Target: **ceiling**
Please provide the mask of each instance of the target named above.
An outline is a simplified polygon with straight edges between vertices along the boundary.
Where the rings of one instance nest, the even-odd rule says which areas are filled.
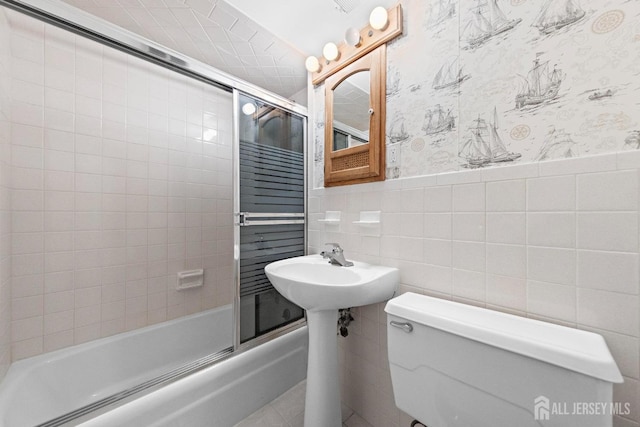
[[[301,51],[305,56],[312,55],[320,56],[325,43],[332,41],[338,44],[343,40],[346,29],[352,27],[360,29],[368,23],[369,15],[376,6],[392,7],[398,0],[240,0],[226,0],[245,15],[257,22],[277,37]],[[350,12],[344,13],[337,4],[343,5]]]
[[[366,24],[371,9],[378,5],[391,6],[396,0],[159,0],[62,0],[70,4],[119,26],[237,77],[287,98],[306,105],[307,72],[304,67],[304,58],[311,54],[320,56],[323,44],[329,41],[340,42],[346,29],[350,26],[361,28]],[[336,2],[340,2],[344,8],[353,10],[348,14],[338,10]]]

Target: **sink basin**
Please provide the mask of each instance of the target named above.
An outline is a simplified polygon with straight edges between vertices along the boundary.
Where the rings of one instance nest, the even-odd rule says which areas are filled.
[[[399,282],[399,270],[395,268],[377,266],[355,261],[353,266],[347,267],[332,265],[320,255],[311,255],[282,260],[266,265],[265,271],[272,284],[283,296],[307,310],[307,323],[309,334],[309,341],[305,413],[304,427],[342,427],[340,409],[340,394],[338,373],[337,330],[338,309],[371,304],[384,301],[393,297]]]
[[[311,255],[282,260],[270,264],[265,267],[266,274],[274,286],[283,296],[307,310],[335,310],[343,308],[372,304],[386,300],[393,296],[399,282],[399,271],[395,268],[371,265],[366,263],[355,261],[353,266],[345,267],[333,265],[319,255]]]

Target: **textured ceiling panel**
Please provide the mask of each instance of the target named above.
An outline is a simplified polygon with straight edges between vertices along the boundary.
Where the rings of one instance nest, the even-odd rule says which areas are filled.
[[[304,55],[222,0],[62,0],[70,4],[126,29],[256,85],[306,105],[306,83],[307,75],[304,65]]]

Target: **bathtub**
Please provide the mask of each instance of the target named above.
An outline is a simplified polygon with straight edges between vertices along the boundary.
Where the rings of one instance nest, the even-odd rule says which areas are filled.
[[[232,341],[232,307],[229,305],[171,321],[26,359],[13,363],[0,386],[0,427],[34,426],[142,383],[197,359],[230,348]],[[235,355],[181,379],[107,411],[102,409],[99,416],[92,418],[93,414],[84,417],[84,426],[162,426],[166,425],[211,426],[231,426],[304,378],[306,370],[306,328],[302,328],[248,351]],[[210,408],[219,408],[221,414],[210,414]],[[212,418],[220,416],[220,422],[211,423]]]

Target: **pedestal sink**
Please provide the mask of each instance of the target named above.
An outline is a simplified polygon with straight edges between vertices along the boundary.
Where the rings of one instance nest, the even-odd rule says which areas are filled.
[[[309,353],[304,427],[338,427],[342,426],[338,370],[337,347],[337,327],[338,309],[371,304],[387,300],[393,296],[399,283],[399,271],[395,268],[377,266],[355,261],[353,266],[347,267],[332,265],[319,254],[292,258],[271,263],[265,267],[266,274],[274,286],[283,296],[307,310],[307,321],[309,332]]]

